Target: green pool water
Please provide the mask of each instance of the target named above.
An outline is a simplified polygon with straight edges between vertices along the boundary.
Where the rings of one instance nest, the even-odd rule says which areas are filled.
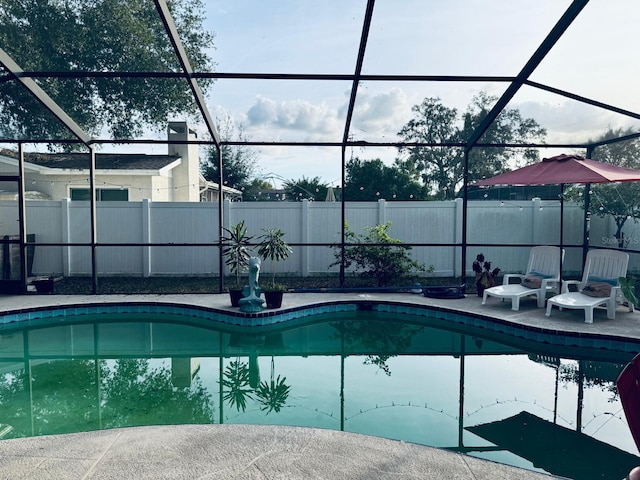
[[[597,349],[555,353],[549,345],[527,344],[478,331],[451,330],[429,318],[366,312],[305,317],[305,321],[276,327],[235,328],[189,317],[151,314],[87,315],[5,325],[0,331],[0,434],[3,439],[142,425],[198,423],[276,424],[325,428],[374,435],[458,451],[481,458],[578,479],[622,479],[631,466],[640,463],[615,387],[615,379],[631,355]]]

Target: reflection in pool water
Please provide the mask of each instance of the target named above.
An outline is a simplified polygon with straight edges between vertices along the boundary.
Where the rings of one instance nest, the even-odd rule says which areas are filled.
[[[615,378],[632,355],[594,350],[573,350],[569,356],[553,353],[548,345],[523,345],[486,336],[488,332],[453,331],[428,318],[370,312],[356,312],[307,317],[304,323],[242,329],[182,316],[149,314],[91,315],[53,319],[36,324],[8,324],[0,332],[0,434],[4,438],[73,432],[136,425],[199,423],[281,424],[325,428],[375,435],[459,451],[486,459],[575,478],[622,478],[631,466],[640,463],[615,387]]]

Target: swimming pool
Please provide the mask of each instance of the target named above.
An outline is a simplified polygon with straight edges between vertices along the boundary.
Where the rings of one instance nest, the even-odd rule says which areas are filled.
[[[183,423],[239,423],[298,425],[370,434],[453,450],[508,464],[576,478],[620,478],[639,460],[614,386],[617,374],[633,354],[630,348],[585,348],[565,344],[558,356],[558,346],[496,331],[468,316],[467,324],[424,313],[378,311],[368,305],[344,305],[334,312],[311,311],[282,323],[245,328],[230,321],[212,322],[204,311],[133,309],[131,305],[34,312],[28,321],[5,323],[0,331],[0,434],[3,438],[61,433],[126,426]]]

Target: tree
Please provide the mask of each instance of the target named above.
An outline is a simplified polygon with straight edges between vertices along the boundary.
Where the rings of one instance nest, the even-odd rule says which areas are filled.
[[[464,148],[449,145],[465,142],[485,118],[497,98],[481,93],[473,98],[465,113],[460,116],[457,109],[446,107],[439,98],[425,98],[421,104],[413,107],[414,116],[398,133],[404,143],[434,143],[446,145],[429,147],[415,146],[399,147],[400,154],[405,154],[404,158],[397,159],[395,163],[416,178],[420,179],[437,198],[447,200],[454,199],[463,181],[464,167]],[[518,109],[504,109],[482,137],[481,142],[501,144],[514,143],[524,143],[543,140],[547,132],[532,119],[523,118]],[[471,149],[469,161],[469,182],[500,173],[506,169],[508,160],[521,159],[528,163],[538,159],[538,151],[533,149],[516,149],[509,147],[492,147]]]
[[[408,172],[400,166],[387,166],[379,159],[363,160],[356,157],[349,160],[346,165],[345,190],[345,199],[349,201],[375,201],[382,198],[389,200],[423,200],[427,198],[426,189]]]
[[[590,187],[590,211],[603,218],[612,215],[617,228],[614,234],[618,248],[627,248],[630,239],[625,239],[623,229],[627,221],[632,219],[635,223],[640,216],[640,182],[626,182],[622,183],[611,183],[595,184]],[[640,139],[634,138],[629,140],[607,144],[597,147],[590,156],[595,160],[629,168],[640,168]],[[633,129],[610,129],[595,140],[589,140],[589,143],[597,143],[635,133]],[[567,197],[584,205],[584,198],[581,187],[572,187]]]
[[[230,145],[222,143],[220,150],[223,166],[223,185],[243,191],[251,185],[257,162],[257,152],[246,145]],[[249,138],[242,123],[236,125],[228,113],[223,119],[218,119],[219,132],[222,142],[234,139],[246,142]],[[201,172],[206,179],[219,184],[218,151],[214,146],[207,150],[207,156],[201,165]]]
[[[296,180],[291,179],[284,182],[283,185],[287,199],[294,201],[301,201],[305,199],[313,201],[323,201],[326,199],[327,191],[329,186],[327,183],[321,182],[320,177],[308,178],[303,176],[302,179]]]
[[[266,180],[254,178],[244,190],[242,197],[243,201],[272,201],[274,200],[268,192],[272,191],[274,189],[272,185]]]
[[[91,72],[180,71],[180,66],[153,3],[142,0],[70,0],[66,1],[34,0],[0,0],[0,44],[23,70],[43,72]],[[89,133],[95,135],[106,127],[115,138],[125,138],[141,134],[144,128],[165,128],[168,116],[197,114],[189,85],[185,81],[166,78],[107,78],[101,77],[69,78],[51,76],[38,79],[42,87],[73,120]],[[0,92],[0,134],[41,138],[70,137],[69,132],[53,117],[44,113],[38,101],[16,82],[5,82]],[[174,0],[169,3],[176,27],[193,68],[200,71],[211,71],[214,64],[206,52],[212,45],[214,35],[203,28],[203,0]],[[212,81],[199,82],[205,92]]]

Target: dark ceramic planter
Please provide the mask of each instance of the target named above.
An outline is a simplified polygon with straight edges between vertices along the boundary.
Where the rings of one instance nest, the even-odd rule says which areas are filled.
[[[33,280],[32,282],[38,294],[49,294],[53,293],[53,286],[54,282],[53,278],[43,279]]]
[[[242,289],[229,289],[229,293],[232,307],[239,307],[239,302],[242,297],[243,299],[243,293]]]
[[[274,291],[267,291],[263,292],[265,297],[266,303],[266,308],[269,309],[281,308],[284,291],[280,290]]]

